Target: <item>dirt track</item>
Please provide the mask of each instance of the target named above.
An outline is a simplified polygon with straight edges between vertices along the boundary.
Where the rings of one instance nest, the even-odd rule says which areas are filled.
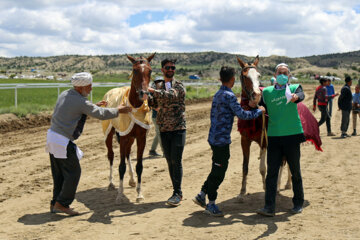
[[[204,214],[202,209],[190,200],[197,194],[211,167],[211,153],[207,140],[209,121],[210,102],[187,105],[187,140],[183,159],[184,175],[183,182],[184,200],[181,206],[176,208],[169,208],[164,204],[172,191],[165,158],[144,159],[143,185],[144,203],[136,204],[136,189],[126,186],[125,193],[131,202],[121,205],[115,205],[116,191],[107,191],[109,169],[100,124],[97,120],[91,120],[85,125],[85,129],[77,144],[86,153],[82,161],[82,175],[73,207],[83,213],[81,216],[69,217],[49,213],[48,208],[52,193],[52,182],[48,157],[44,150],[47,126],[23,129],[1,134],[0,165],[0,239],[261,239],[360,239],[360,200],[359,195],[360,187],[359,136],[343,139],[339,139],[340,131],[341,112],[337,112],[335,100],[333,112],[332,127],[338,137],[327,137],[325,124],[320,127],[324,152],[317,152],[312,145],[302,146],[302,170],[305,194],[305,209],[301,215],[292,215],[287,212],[292,206],[291,202],[292,190],[282,190],[277,199],[277,215],[273,218],[264,218],[254,213],[256,209],[263,206],[264,194],[258,169],[259,148],[253,144],[248,177],[248,194],[244,203],[238,203],[235,198],[240,191],[242,162],[242,154],[239,134],[233,128],[230,165],[224,181],[219,190],[218,203],[225,214],[225,218],[214,218]],[[314,89],[305,85],[306,95],[305,105],[311,106]],[[115,148],[116,169],[119,162],[119,146]],[[153,129],[149,134],[147,148],[152,141]],[[118,185],[118,174],[115,170],[115,184]],[[320,115],[318,111],[314,114],[319,119]],[[130,177],[126,174],[126,182]],[[349,128],[351,133],[352,121]]]

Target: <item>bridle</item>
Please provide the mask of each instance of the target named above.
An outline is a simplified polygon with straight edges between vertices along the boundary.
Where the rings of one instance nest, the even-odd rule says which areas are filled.
[[[144,62],[147,66],[149,65],[150,67],[150,65],[147,59],[143,59],[141,58],[139,59],[134,61],[133,64],[133,68],[131,74],[129,75],[129,79],[132,79],[134,77],[134,73],[135,69],[134,66],[138,64],[144,64]],[[144,94],[147,94],[148,96],[149,92],[147,91],[145,91],[141,89],[141,90],[136,89],[136,93],[138,94],[140,98],[143,98]],[[151,82],[151,78],[150,76],[150,80]]]
[[[250,66],[246,66],[241,70],[240,79],[242,87],[242,88],[246,94],[247,96],[250,100],[254,100],[254,99],[253,95],[254,91],[253,89],[249,90],[246,88],[244,80],[245,82],[245,76],[243,74],[244,71],[250,68],[252,68],[256,69],[256,67],[251,65]]]

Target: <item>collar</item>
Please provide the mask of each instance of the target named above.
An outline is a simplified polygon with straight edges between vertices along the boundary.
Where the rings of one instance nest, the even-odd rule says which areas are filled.
[[[287,85],[288,85],[290,84],[286,84],[280,87],[277,83],[276,83],[274,87],[275,89],[280,90],[285,89]]]
[[[232,91],[229,87],[222,85],[221,85],[220,89],[223,90]]]

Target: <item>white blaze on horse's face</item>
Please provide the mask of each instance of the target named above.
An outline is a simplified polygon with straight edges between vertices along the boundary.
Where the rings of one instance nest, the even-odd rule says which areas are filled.
[[[141,69],[142,74],[143,73],[145,69],[145,64],[144,63],[140,65]]]
[[[255,68],[250,68],[248,72],[248,75],[247,75],[251,80],[253,84],[253,90],[256,94],[260,94],[259,84],[259,80],[260,74]]]

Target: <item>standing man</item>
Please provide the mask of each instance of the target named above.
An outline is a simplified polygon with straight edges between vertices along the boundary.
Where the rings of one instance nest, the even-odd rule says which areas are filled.
[[[266,105],[269,117],[268,128],[267,166],[268,166],[266,179],[265,202],[265,206],[257,211],[258,214],[266,216],[275,216],[275,204],[277,188],[277,184],[279,169],[282,163],[283,158],[285,156],[291,171],[294,196],[292,199],[294,206],[291,210],[292,213],[301,213],[303,209],[304,196],[301,172],[300,167],[300,144],[306,140],[304,134],[300,118],[297,109],[297,103],[304,101],[304,94],[301,85],[297,84],[288,84],[290,73],[290,69],[284,62],[276,66],[275,71],[276,85],[267,87],[263,91],[263,100]]]
[[[321,114],[321,118],[318,123],[319,128],[324,122],[326,122],[327,132],[327,136],[335,136],[335,134],[331,132],[331,117],[327,107],[328,106],[328,102],[338,95],[339,94],[334,94],[330,95],[327,91],[327,87],[329,84],[329,80],[324,78],[320,78],[320,84],[316,89],[313,100],[313,110],[315,113],[316,109],[316,101]]]
[[[347,134],[350,118],[350,113],[352,109],[352,100],[353,98],[351,90],[352,80],[350,76],[345,77],[345,85],[342,87],[338,102],[338,106],[342,113],[341,126],[341,133],[342,131],[341,138],[351,137]]]
[[[162,68],[161,70],[164,76],[165,83],[162,89],[147,88],[148,90],[153,96],[153,101],[149,95],[149,105],[153,105],[154,108],[160,107],[160,108],[157,114],[157,123],[159,126],[162,146],[168,164],[169,172],[173,188],[173,195],[168,199],[167,204],[171,206],[179,206],[183,196],[181,187],[183,171],[182,164],[182,156],[184,148],[186,135],[185,104],[185,98],[186,90],[183,84],[179,81],[174,79],[176,59],[164,59],[161,63]]]
[[[353,124],[353,131],[352,136],[356,136],[357,134],[356,128],[357,124],[357,117],[358,115],[360,119],[360,86],[358,83],[355,88],[355,93],[353,95],[353,106],[352,110]]]
[[[328,79],[328,84],[326,86],[328,96],[329,95],[333,95],[335,94],[335,90],[333,84],[332,84],[330,79]],[[332,116],[332,110],[333,102],[333,98],[329,98],[331,99],[328,99],[328,112],[331,119]],[[339,95],[338,93],[337,95]]]
[[[159,143],[162,150],[162,152],[164,152],[162,147],[160,135],[160,132],[158,124],[156,123],[157,113],[159,111],[159,107],[157,108],[152,108],[152,121],[154,125],[155,129],[155,136],[154,136],[150,151],[149,152],[149,156],[153,157],[157,157],[162,156],[156,152],[156,149]],[[164,84],[164,79],[162,76],[158,76],[154,81],[151,87],[155,89],[161,89]]]
[[[103,120],[109,119],[117,117],[119,113],[127,113],[131,111],[131,107],[123,106],[116,108],[103,108],[98,106],[106,105],[106,101],[99,101],[96,105],[92,103],[86,98],[92,89],[92,78],[91,73],[83,72],[72,75],[71,82],[74,88],[62,92],[59,96],[52,116],[50,128],[47,133],[47,138],[46,151],[50,156],[51,170],[54,184],[53,191],[53,197],[50,206],[50,211],[53,213],[61,212],[70,215],[78,215],[79,213],[73,210],[70,206],[74,199],[81,173],[80,160],[84,153],[79,149],[73,141],[77,139],[81,134],[87,117],[87,115]]]

